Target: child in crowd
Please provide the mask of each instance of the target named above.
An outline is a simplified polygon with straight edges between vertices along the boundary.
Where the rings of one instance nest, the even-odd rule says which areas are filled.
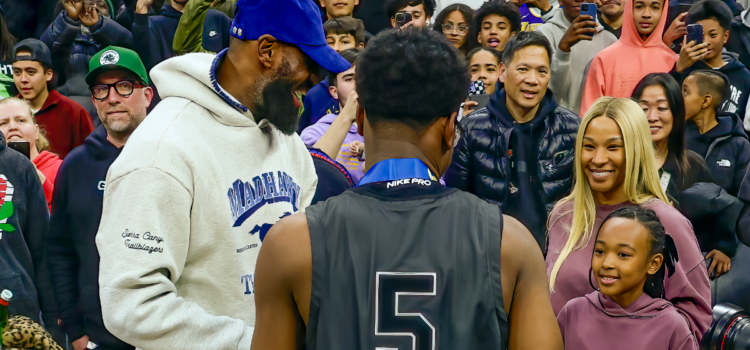
[[[491,95],[496,91],[503,88],[503,83],[499,81],[500,75],[500,66],[502,62],[502,57],[500,52],[491,48],[480,47],[473,50],[467,55],[467,60],[469,64],[469,69],[471,81],[483,81],[485,89],[485,93]]]
[[[697,153],[705,159],[715,184],[719,185],[729,194],[738,198],[740,190],[743,186],[749,186],[750,177],[746,177],[747,169],[750,162],[750,143],[743,127],[742,122],[736,114],[719,111],[721,103],[729,92],[729,80],[724,74],[711,70],[698,70],[691,73],[682,84],[687,123],[686,128],[686,142],[688,149]]]
[[[455,48],[465,55],[478,45],[477,38],[477,31],[476,24],[474,20],[474,12],[472,8],[463,4],[452,4],[441,11],[436,18],[433,28],[435,31],[441,33],[449,39]]]
[[[721,111],[737,114],[742,120],[747,119],[747,104],[750,91],[750,71],[737,59],[735,54],[722,51],[729,38],[732,19],[732,13],[729,7],[719,0],[706,0],[695,3],[687,15],[687,23],[702,25],[704,33],[703,44],[687,43],[681,50],[679,59],[676,63],[672,75],[680,82],[694,70],[715,70],[725,74],[729,80],[730,93],[725,95],[720,105]]]
[[[518,8],[504,1],[492,0],[487,0],[476,12],[475,18],[477,30],[479,31],[477,40],[482,47],[493,48],[501,52],[503,51],[509,39],[521,31],[521,22],[522,18]]]
[[[627,349],[698,350],[697,343],[689,328],[689,324],[673,305],[664,299],[663,284],[665,274],[674,273],[676,253],[671,237],[667,235],[655,211],[638,206],[629,206],[618,209],[605,219],[596,238],[590,273],[599,289],[583,297],[576,298],[568,302],[557,317],[566,348],[581,350],[596,349],[623,350]]]
[[[334,114],[340,114],[339,103],[336,98],[329,93],[330,88],[329,79],[325,79],[309,90],[303,101],[303,106],[300,113],[298,129],[298,134],[307,127],[315,123],[325,115]],[[323,26],[326,34],[326,38],[328,45],[338,52],[357,47],[363,48],[365,40],[365,29],[362,21],[348,16],[344,16],[329,20]]]
[[[362,48],[354,48],[339,53],[353,66],[348,70],[337,74],[331,73],[328,77],[331,85],[329,92],[339,101],[341,114],[329,114],[323,117],[314,124],[304,129],[300,135],[306,145],[318,148],[347,169],[351,175],[356,185],[364,174],[363,162],[358,156],[359,148],[364,149],[364,137],[358,133],[356,121],[357,101],[356,103],[355,80],[356,60],[362,52]],[[356,146],[357,153],[352,152],[350,146]]]
[[[580,114],[584,115],[590,106],[600,97],[607,96],[619,98],[630,97],[637,83],[647,74],[657,72],[669,72],[677,60],[677,55],[663,43],[662,37],[666,24],[668,7],[665,0],[634,0],[626,4],[621,37],[617,42],[599,52],[591,62],[585,82],[581,104]]]

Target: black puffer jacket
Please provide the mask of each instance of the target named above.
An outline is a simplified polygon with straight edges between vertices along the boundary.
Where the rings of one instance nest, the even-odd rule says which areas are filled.
[[[505,90],[503,89],[494,93],[488,106],[472,113],[462,120],[461,124],[465,131],[454,151],[452,163],[444,177],[446,185],[470,192],[481,198],[504,204],[508,195],[508,180],[510,176],[510,165],[508,154],[510,136],[515,123],[507,110]],[[548,89],[537,114],[544,115],[544,129],[539,143],[538,154],[538,177],[542,184],[542,197],[549,213],[552,207],[560,198],[568,193],[572,185],[573,179],[575,141],[580,123],[580,118],[572,112],[558,106],[551,91]]]

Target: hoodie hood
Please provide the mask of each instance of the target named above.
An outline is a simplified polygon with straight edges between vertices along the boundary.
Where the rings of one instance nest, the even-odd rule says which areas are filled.
[[[212,116],[225,125],[239,127],[258,127],[251,112],[219,86],[215,73],[216,69],[226,53],[226,49],[217,55],[202,53],[192,53],[172,58],[164,61],[153,68],[150,73],[151,77],[159,92],[160,97],[164,100],[171,97],[183,98],[189,100],[211,112]]]
[[[492,95],[490,103],[487,106],[489,113],[505,128],[512,128],[516,122],[506,106],[506,93],[505,88],[497,91]],[[545,118],[553,113],[558,106],[558,104],[551,90],[548,88],[544,97],[540,102],[540,106],[534,119],[537,119],[538,116]]]
[[[166,17],[175,18],[179,19],[182,16],[182,12],[181,12],[177,10],[169,4],[169,1],[165,1],[165,2],[162,7],[159,14],[164,16]]]
[[[733,113],[719,112],[717,116],[718,125],[704,135],[705,136],[711,139],[728,136],[736,136],[748,139],[747,135],[745,132],[743,122],[738,115]]]
[[[729,52],[723,52],[722,55],[723,60],[727,62],[725,66],[720,69],[720,71],[726,74],[732,73],[732,72],[741,70],[746,69],[746,66],[737,59],[737,54]]]
[[[120,155],[121,149],[114,146],[111,142],[107,140],[107,135],[106,130],[103,125],[99,125],[84,141],[84,146],[89,153],[97,160],[113,159]]]
[[[635,26],[633,14],[634,0],[628,0],[625,5],[623,23],[621,36],[619,41],[626,46],[641,47],[662,47],[666,50],[671,50],[663,43],[662,39],[668,17],[668,2],[665,3],[662,9],[662,16],[657,26],[645,42],[641,37]]]
[[[337,117],[339,115],[335,114],[328,114],[319,119],[316,124],[323,124],[326,130],[328,129]],[[357,128],[357,124],[353,123],[349,130],[349,134],[357,134],[358,129]]]
[[[662,298],[654,299],[645,293],[635,301],[625,308],[623,308],[608,296],[603,294],[599,291],[595,291],[585,296],[588,301],[595,307],[609,316],[637,318],[649,318],[657,316],[665,311],[672,304]]]

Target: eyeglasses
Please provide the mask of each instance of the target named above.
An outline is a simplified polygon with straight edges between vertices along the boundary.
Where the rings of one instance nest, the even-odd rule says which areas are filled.
[[[455,28],[458,35],[465,35],[468,33],[468,29],[470,29],[466,26],[456,26],[452,24],[448,23],[443,23],[442,26],[443,33],[448,34],[453,33]]]
[[[96,100],[102,101],[107,99],[113,86],[119,95],[123,97],[127,97],[131,95],[135,88],[140,88],[144,87],[137,81],[126,80],[122,80],[111,84],[101,84],[91,87],[91,91],[93,96]]]

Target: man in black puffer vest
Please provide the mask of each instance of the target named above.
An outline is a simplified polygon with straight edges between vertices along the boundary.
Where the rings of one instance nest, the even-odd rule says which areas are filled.
[[[446,185],[470,192],[482,198],[501,204],[504,213],[517,219],[526,226],[536,239],[543,251],[546,250],[546,222],[548,213],[556,201],[568,193],[572,185],[573,177],[575,140],[581,119],[572,112],[559,107],[551,91],[547,89],[550,78],[551,47],[546,37],[534,32],[522,32],[508,42],[504,51],[501,78],[505,84],[505,88],[494,93],[488,106],[468,115],[461,123],[465,131],[454,152],[451,166],[444,176]]]

